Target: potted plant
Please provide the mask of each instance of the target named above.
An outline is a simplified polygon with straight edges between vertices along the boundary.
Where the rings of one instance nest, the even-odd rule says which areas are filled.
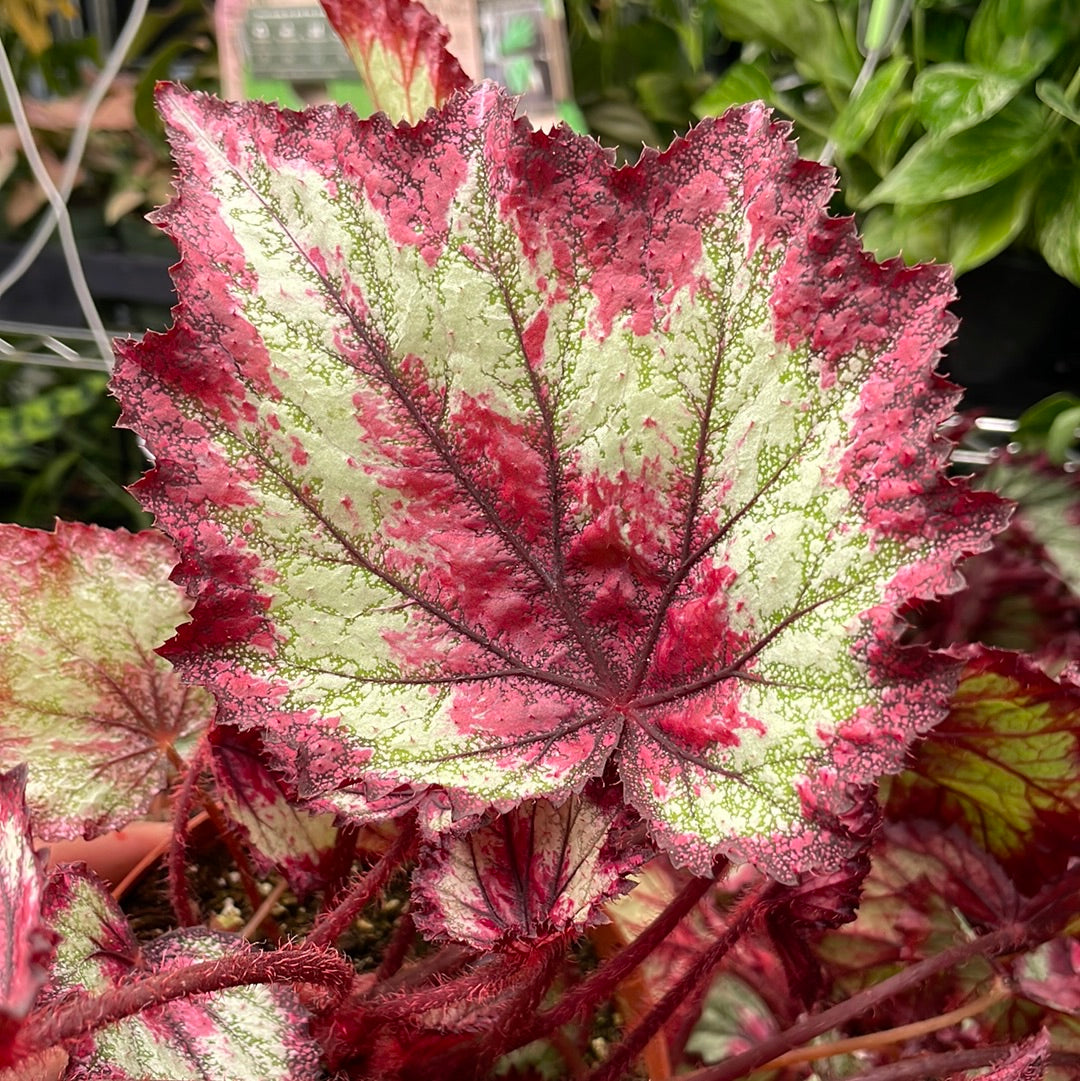
[[[952,327],[948,271],[868,257],[848,221],[828,215],[832,175],[803,160],[764,105],[739,108],[625,170],[582,135],[534,132],[502,89],[465,80],[436,21],[415,3],[332,3],[325,5],[384,111],[365,122],[334,105],[295,113],[164,86],[158,94],[178,165],[176,199],[156,217],[180,248],[174,327],[120,347],[113,388],[156,461],[136,491],[161,531],[129,534],[60,523],[52,534],[7,526],[0,575],[2,904],[1,1062],[18,1070],[60,1047],[67,1076],[282,1078],[634,1077],[643,1056],[651,1077],[724,1081],[767,1068],[794,1079],[828,1056],[877,1081],[990,1068],[997,1081],[1065,1077],[1075,1070],[1078,684],[1062,657],[958,641],[929,606],[961,594],[960,559],[988,550],[1013,513],[1003,497],[945,474],[951,444],[939,431],[959,393],[932,370]],[[29,841],[93,834],[136,817],[172,784],[168,893],[174,927],[143,941],[105,884],[76,865],[44,870]],[[209,893],[232,860],[245,926],[229,932],[225,904],[205,926]],[[197,806],[228,846],[206,877],[187,840]],[[1076,488],[1055,473],[1061,513],[1076,516]]]

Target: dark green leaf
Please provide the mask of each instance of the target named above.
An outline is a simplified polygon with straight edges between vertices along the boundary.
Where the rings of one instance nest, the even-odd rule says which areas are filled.
[[[1049,139],[1045,110],[1031,98],[1015,99],[986,121],[963,131],[943,142],[929,135],[919,140],[898,164],[862,202],[864,208],[886,203],[905,205],[928,204],[982,191],[1015,172],[1043,151]]]
[[[66,421],[89,410],[101,399],[107,380],[106,375],[94,373],[85,376],[77,383],[54,387],[27,401],[0,410],[0,467],[10,467],[21,461],[27,448],[51,438],[63,430]]]
[[[660,124],[685,125],[690,118],[690,100],[685,81],[678,76],[669,72],[653,71],[640,75],[634,84],[641,108],[649,118]]]
[[[1052,463],[1059,465],[1063,464],[1071,448],[1075,445],[1080,434],[1080,405],[1063,412],[1057,416],[1051,426],[1046,439],[1046,452]]]
[[[880,260],[902,255],[907,264],[947,261],[947,246],[946,242],[951,214],[948,204],[925,206],[900,206],[884,205],[876,206],[867,213],[860,225],[863,246]]]
[[[913,100],[916,113],[928,132],[940,139],[980,123],[998,112],[1014,97],[1021,87],[1021,81],[966,64],[942,64],[925,69],[916,77],[913,87]]]
[[[903,85],[905,76],[910,66],[910,60],[906,57],[896,57],[880,67],[857,96],[848,101],[838,114],[830,133],[831,137],[841,154],[848,155],[858,152],[879,124],[890,105]]]
[[[954,201],[950,205],[950,227],[946,257],[959,275],[981,265],[1001,252],[1020,235],[1030,218],[1041,171],[1034,167],[1016,173],[986,190]]]
[[[1015,439],[1023,445],[1025,450],[1036,451],[1041,450],[1046,436],[1059,415],[1080,406],[1080,399],[1077,395],[1065,392],[1058,392],[1039,401],[1023,412],[1019,418]]]
[[[655,127],[637,106],[627,102],[613,101],[602,101],[585,110],[590,130],[595,134],[633,154],[637,153],[642,145],[659,146],[662,141]]]

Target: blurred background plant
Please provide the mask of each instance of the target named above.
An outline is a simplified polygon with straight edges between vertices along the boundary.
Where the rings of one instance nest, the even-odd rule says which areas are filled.
[[[42,168],[64,197],[88,287],[103,326],[119,332],[166,326],[172,296],[166,269],[174,256],[170,242],[142,219],[147,210],[168,200],[172,168],[160,121],[153,107],[153,88],[160,78],[177,78],[207,89],[216,88],[216,51],[208,7],[200,0],[133,4],[123,29],[115,25],[116,7],[59,0],[6,0],[0,7],[0,37]],[[149,521],[124,489],[147,466],[130,433],[114,429],[119,409],[107,391],[101,358],[85,356],[101,343],[83,329],[79,299],[69,283],[69,269],[48,217],[48,197],[25,151],[8,94],[0,102],[0,321],[4,324],[0,342],[17,363],[0,363],[0,518],[32,526],[49,526],[55,516],[139,529]]]
[[[906,260],[951,262],[961,275],[1018,241],[1038,250],[1055,272],[1080,285],[1080,4],[1075,0],[845,0],[604,0],[567,0],[575,85],[592,130],[631,153],[642,144],[661,145],[699,118],[720,114],[732,104],[763,98],[792,122],[804,156],[832,161],[842,173],[837,208],[858,214],[867,245],[882,259],[902,252]]]

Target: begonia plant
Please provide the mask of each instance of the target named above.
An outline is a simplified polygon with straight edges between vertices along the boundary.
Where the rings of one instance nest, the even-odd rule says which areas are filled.
[[[959,395],[934,369],[953,328],[948,268],[877,262],[861,250],[851,222],[828,215],[834,175],[799,158],[785,128],[760,104],[736,108],[628,168],[568,128],[536,132],[499,86],[470,83],[446,48],[447,32],[414,0],[324,0],[382,112],[365,121],[335,105],[298,113],[161,86],[158,99],[177,163],[176,198],[155,217],[179,248],[173,328],[120,346],[112,387],[155,464],[135,490],[157,529],[134,535],[59,522],[53,534],[0,526],[0,1034],[0,1078],[24,1077],[59,1047],[64,1078],[364,1079],[741,1078],[765,1069],[784,1079],[848,1075],[883,1081],[985,1070],[997,1081],[1061,1080],[1080,1067],[1079,1000],[1080,687],[1068,644],[1027,655],[980,642],[934,608],[964,598],[963,560],[987,559],[1013,508],[992,490],[948,475],[945,423]],[[171,795],[172,842],[164,860],[172,918],[151,929],[124,908],[130,884],[108,884],[83,865],[47,865],[37,843],[100,835],[158,808]],[[236,887],[223,908],[205,890],[214,877]],[[1052,549],[1060,566],[1078,553],[1066,530]],[[1072,516],[1075,491],[1064,481],[1059,504]]]

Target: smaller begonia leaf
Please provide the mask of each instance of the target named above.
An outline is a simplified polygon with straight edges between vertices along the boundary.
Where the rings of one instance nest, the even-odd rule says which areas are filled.
[[[602,918],[596,907],[629,888],[627,875],[647,857],[644,845],[626,842],[629,815],[609,795],[603,803],[586,796],[573,796],[558,806],[547,800],[536,800],[503,814],[463,835],[446,834],[424,848],[413,882],[414,895],[420,904],[414,917],[418,930],[433,937],[449,937],[480,948],[488,948],[508,938],[535,939],[574,928],[580,929]]]
[[[52,942],[42,919],[41,906],[44,883],[41,857],[34,852],[25,798],[26,766],[22,766],[0,775],[0,1068],[11,1064],[7,1054],[15,1033],[30,1010],[39,989],[45,981]]]
[[[174,999],[94,1030],[69,1044],[69,1081],[127,1081],[150,1077],[182,1081],[226,1078],[231,1081],[317,1081],[322,1077],[317,1046],[307,1031],[307,1016],[293,991],[283,986],[256,984]],[[254,948],[237,936],[196,928],[170,932],[140,948],[122,911],[99,880],[75,868],[64,868],[52,876],[46,891],[45,914],[60,941],[46,997],[59,998],[74,988],[97,995],[144,975],[181,968]]]
[[[1080,1018],[1080,939],[1072,937],[1060,937],[1048,941],[1020,956],[1013,965],[1013,976],[1018,993],[1024,997],[1056,1011]]]
[[[439,19],[414,0],[320,0],[329,19],[354,61],[376,108],[385,113],[394,121],[404,120],[413,123],[422,118],[430,108],[441,106],[454,92],[470,84],[457,59],[448,52],[449,32]]]
[[[226,813],[246,834],[261,872],[276,866],[299,897],[326,885],[336,865],[335,850],[340,835],[332,814],[307,812],[284,789],[280,779],[267,767],[261,741],[256,733],[240,731],[233,726],[217,724],[211,728],[211,766],[218,796]]]
[[[871,868],[865,880],[856,920],[828,934],[814,947],[835,980],[836,988],[850,993],[861,990],[913,962],[950,947],[974,928],[995,928],[1018,920],[1023,901],[1012,881],[993,857],[982,850],[958,827],[947,828],[933,820],[887,821],[872,850]],[[926,986],[896,1007],[897,1021],[926,1015],[927,1002],[940,998],[943,1009],[955,986],[951,977]]]
[[[122,826],[144,812],[154,797],[167,787],[171,761],[183,761],[214,712],[213,700],[204,689],[183,685],[169,663],[153,652],[187,620],[191,602],[168,578],[177,556],[166,538],[152,530],[136,534],[58,520],[53,533],[0,524],[0,720],[0,768],[29,762],[27,796],[37,837],[49,840],[88,837]]]
[[[893,817],[927,816],[944,826],[955,822],[1001,863],[1021,889],[1030,892],[1064,868],[1080,841],[1080,686],[1066,675],[1054,681],[1023,655],[989,649],[979,650],[966,666],[947,718],[917,747],[910,769],[891,781],[886,810]]]

